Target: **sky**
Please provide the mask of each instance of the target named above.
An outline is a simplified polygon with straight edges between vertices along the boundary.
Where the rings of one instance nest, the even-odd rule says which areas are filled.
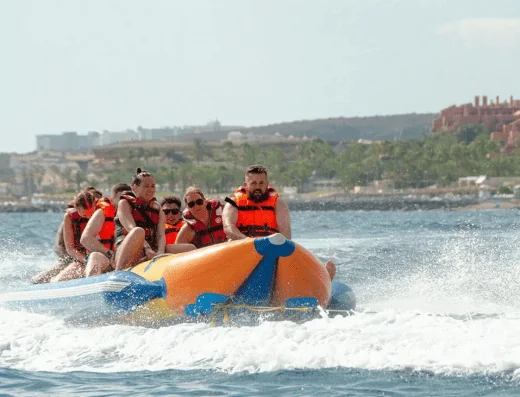
[[[0,152],[28,152],[36,149],[36,135],[76,131],[82,135],[90,131],[121,131],[129,128],[198,125],[217,119],[223,124],[251,126],[306,119],[434,112],[454,104],[472,102],[475,95],[482,95],[520,98],[520,6],[517,0],[290,0],[33,0],[0,0]]]

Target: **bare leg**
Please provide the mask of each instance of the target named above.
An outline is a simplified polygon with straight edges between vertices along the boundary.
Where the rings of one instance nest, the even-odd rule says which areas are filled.
[[[108,258],[101,253],[97,252],[93,252],[89,254],[87,264],[85,269],[85,273],[86,277],[103,274],[110,266],[110,262]]]
[[[143,256],[143,249],[145,238],[145,231],[140,227],[135,227],[130,231],[116,251],[116,255],[115,260],[116,270],[122,270],[139,263],[139,262]]]
[[[336,266],[332,260],[328,260],[325,265],[325,267],[332,281],[333,277],[334,278],[336,271]]]
[[[177,253],[188,252],[196,249],[196,248],[193,244],[185,243],[180,243],[178,244],[170,244],[166,245],[165,250],[166,253]]]
[[[62,271],[56,276],[51,279],[51,282],[55,282],[71,280],[80,278],[84,277],[84,271],[85,267],[81,262],[73,261]]]
[[[49,283],[53,277],[57,276],[63,270],[71,263],[69,262],[60,261],[54,265],[50,268],[42,272],[35,276],[31,279],[31,283],[34,284]]]

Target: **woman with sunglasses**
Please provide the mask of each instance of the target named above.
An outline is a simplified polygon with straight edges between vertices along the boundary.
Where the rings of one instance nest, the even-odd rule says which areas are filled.
[[[176,244],[192,243],[198,248],[220,243],[227,241],[226,235],[224,232],[222,224],[222,213],[223,207],[220,201],[211,199],[206,200],[201,190],[195,187],[189,187],[185,193],[184,200],[186,207],[184,214],[186,222],[181,229],[176,240]]]
[[[115,266],[116,270],[122,270],[137,264],[145,260],[149,260],[159,254],[163,254],[165,249],[164,214],[155,198],[155,180],[152,174],[138,167],[132,183],[132,192],[123,193],[118,204],[115,220],[116,227],[115,240]]]
[[[181,201],[177,196],[167,196],[161,202],[161,207],[165,215],[165,222],[164,227],[166,240],[165,253],[177,253],[190,251],[197,248],[192,244],[174,244],[181,228],[185,223],[182,218]]]

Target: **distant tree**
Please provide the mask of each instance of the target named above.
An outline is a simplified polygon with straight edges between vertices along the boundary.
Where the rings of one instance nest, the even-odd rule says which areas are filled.
[[[86,181],[86,177],[84,173],[80,170],[77,170],[74,174],[74,180],[77,192],[81,190],[81,184]]]
[[[162,185],[167,184],[169,192],[174,192],[177,178],[177,170],[173,168],[165,167],[160,167],[154,175],[155,175],[156,182]]]
[[[248,165],[257,163],[257,156],[258,150],[250,144],[248,142],[244,142],[242,145],[242,150],[241,159],[243,163]]]
[[[513,190],[511,186],[506,186],[508,185],[499,187],[498,193],[501,194],[513,194]]]
[[[223,144],[224,152],[227,159],[228,160],[236,160],[237,157],[235,152],[233,143],[230,141],[225,141]]]
[[[460,127],[456,134],[458,142],[463,142],[467,144],[471,143],[477,136],[484,133],[484,128],[482,124],[468,124]]]
[[[198,139],[194,139],[193,144],[193,154],[195,162],[197,165],[206,157],[211,157],[212,153],[210,148],[207,143],[207,142],[197,138]]]

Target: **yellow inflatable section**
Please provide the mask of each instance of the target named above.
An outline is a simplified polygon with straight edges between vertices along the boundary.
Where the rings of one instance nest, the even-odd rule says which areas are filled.
[[[280,233],[263,238],[239,240],[216,245],[181,254],[161,256],[135,266],[130,271],[150,281],[164,283],[165,291],[163,299],[154,299],[141,306],[128,318],[145,315],[158,319],[186,314],[187,307],[196,304],[200,296],[224,296],[233,301],[259,305],[276,306],[284,305],[287,300],[297,298],[315,298],[320,305],[327,307],[331,298],[331,280],[325,268],[318,258],[301,246],[284,238]]]

